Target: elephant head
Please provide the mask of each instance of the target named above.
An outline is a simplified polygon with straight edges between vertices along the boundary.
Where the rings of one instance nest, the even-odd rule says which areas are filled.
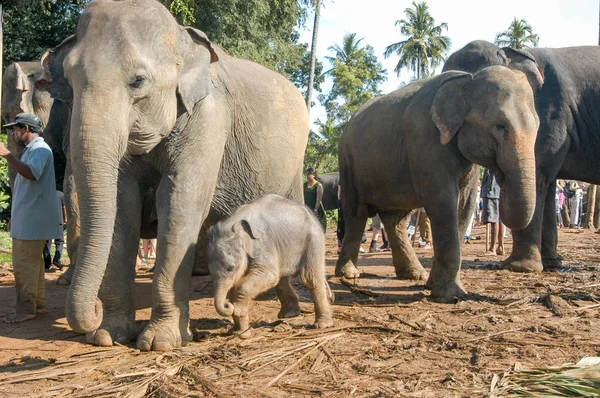
[[[44,74],[37,84],[47,87],[53,97],[72,105],[70,128],[70,157],[80,205],[81,223],[80,249],[77,266],[69,292],[66,307],[67,318],[71,327],[78,332],[89,332],[98,328],[102,320],[102,306],[97,304],[97,295],[106,269],[115,221],[117,197],[117,182],[120,164],[128,158],[148,153],[172,132],[179,116],[186,121],[185,112],[191,112],[197,103],[209,96],[213,87],[211,76],[211,65],[219,60],[211,41],[200,31],[179,26],[164,6],[154,0],[99,0],[89,4],[80,17],[75,34],[43,56]]]
[[[501,218],[509,228],[517,230],[525,228],[533,216],[536,200],[535,169],[535,159],[534,150],[539,122],[534,103],[533,89],[525,73],[500,66],[491,66],[472,75],[464,72],[446,72],[440,77],[442,82],[435,95],[430,114],[440,134],[440,141],[444,146],[454,141],[462,155],[474,163],[484,166],[492,170],[498,178],[501,185],[500,210]]]
[[[535,59],[529,52],[508,47],[501,48],[492,43],[482,40],[478,40],[469,43],[462,48],[451,55],[445,63],[443,68],[443,72],[454,70],[463,71],[474,73],[486,67],[499,65],[523,72],[527,77],[531,86],[535,91],[542,86],[544,76]]]
[[[228,294],[244,276],[247,270],[249,259],[256,258],[256,241],[261,237],[261,232],[257,227],[253,228],[248,220],[236,221],[231,227],[229,223],[219,223],[208,230],[207,258],[209,271],[214,283],[215,308],[221,316],[231,316],[234,311],[234,306],[227,298]]]

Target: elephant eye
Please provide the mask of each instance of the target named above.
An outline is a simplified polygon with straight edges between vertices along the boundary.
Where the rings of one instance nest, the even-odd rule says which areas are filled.
[[[146,81],[146,77],[138,75],[138,76],[133,77],[130,81],[129,85],[133,88],[140,88]]]
[[[233,266],[228,266],[227,269],[228,272],[233,272],[235,268],[235,266],[231,265]]]
[[[502,131],[506,131],[508,130],[506,126],[507,125],[501,124],[497,124],[496,127],[497,130]]]

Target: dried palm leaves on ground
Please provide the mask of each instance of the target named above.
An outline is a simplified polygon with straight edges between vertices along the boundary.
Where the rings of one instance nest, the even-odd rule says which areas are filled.
[[[512,397],[528,396],[533,397],[546,397],[550,396],[561,397],[595,397],[600,396],[600,357],[587,357],[575,364],[567,364],[557,367],[526,369],[516,368],[499,378],[496,374],[492,380],[491,391],[491,396]]]

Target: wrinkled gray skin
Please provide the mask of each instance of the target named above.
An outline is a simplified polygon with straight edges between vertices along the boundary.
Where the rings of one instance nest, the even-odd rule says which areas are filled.
[[[16,115],[23,112],[35,113],[40,119],[44,127],[47,125],[53,100],[47,91],[35,88],[35,81],[41,74],[43,70],[39,62],[16,62],[7,66],[2,75],[2,97],[1,104],[2,120],[6,123],[11,123]],[[8,145],[9,150],[19,157],[24,149],[24,146],[20,145],[9,139]],[[12,188],[16,174],[16,172],[12,166],[9,166],[9,175]]]
[[[44,128],[42,135],[53,150],[57,185],[62,186],[67,214],[67,232],[68,236],[67,245],[71,266],[75,266],[77,255],[77,247],[79,239],[79,226],[78,205],[68,158],[68,129],[70,109],[65,103],[58,103],[54,107],[54,101],[49,92],[36,86],[35,82],[42,75],[43,69],[39,62],[16,62],[9,65],[4,71],[2,81],[2,118],[5,123],[12,122],[16,115],[23,112],[35,113],[40,119]],[[8,139],[8,149],[20,158],[24,147]],[[57,283],[64,284],[70,282],[70,275],[74,268],[70,268],[58,278]],[[9,177],[12,188],[17,172],[9,165]]]
[[[140,350],[169,350],[192,338],[189,326],[189,283],[201,225],[226,217],[242,204],[268,193],[275,193],[300,200],[302,196],[302,161],[308,134],[308,119],[305,104],[299,91],[285,78],[252,62],[233,58],[217,47],[200,31],[179,26],[163,5],[153,0],[118,1],[100,0],[89,4],[80,17],[75,34],[43,58],[46,82],[53,96],[71,104],[70,153],[81,213],[81,234],[77,265],[67,298],[66,311],[68,322],[75,331],[86,333],[89,342],[104,346],[136,340]],[[139,245],[143,197],[149,186],[155,187],[157,215],[157,260],[153,277],[152,316],[140,334],[135,322],[134,280],[137,250]]]
[[[343,132],[339,146],[340,177],[342,189],[342,203],[346,226],[346,233],[336,268],[336,275],[349,278],[360,276],[356,266],[361,239],[367,218],[377,213],[381,216],[390,241],[397,278],[422,280],[428,276],[416,257],[406,234],[405,221],[411,209],[424,207],[431,221],[434,243],[434,256],[432,268],[427,284],[433,296],[445,301],[465,293],[459,278],[461,259],[460,246],[476,200],[477,164],[492,169],[499,179],[502,191],[500,211],[506,225],[515,230],[524,228],[532,217],[535,204],[535,174],[534,143],[539,122],[534,108],[532,88],[524,73],[503,67],[490,67],[472,75],[464,72],[451,72],[410,84],[396,91],[368,102],[354,115]]]
[[[334,299],[325,276],[325,238],[321,225],[311,212],[303,205],[276,195],[268,195],[253,203],[243,206],[227,220],[219,223],[208,231],[207,257],[209,270],[214,283],[215,308],[221,316],[233,316],[235,331],[240,331],[242,339],[250,337],[248,310],[249,303],[258,295],[274,287],[281,304],[280,318],[294,317],[300,314],[299,299],[290,282],[292,277],[299,275],[301,281],[309,290],[313,298],[316,318],[314,326],[320,328],[332,326],[330,303]]]
[[[323,186],[323,193],[322,202],[325,210],[336,210],[338,207],[338,192],[339,176],[339,172],[331,172],[331,173],[318,174],[318,180]]]
[[[486,41],[473,41],[450,56],[443,70],[461,70],[473,72],[490,65],[504,65],[529,72],[539,67],[544,75],[544,85],[535,92],[535,106],[540,119],[540,126],[535,148],[537,176],[536,187],[537,202],[533,218],[528,227],[513,234],[513,247],[511,255],[503,264],[508,269],[521,272],[540,272],[561,267],[561,258],[557,253],[557,237],[555,187],[555,179],[577,179],[600,185],[600,111],[598,107],[600,96],[600,47],[594,46],[559,48],[534,48],[521,51],[508,47],[500,48]]]

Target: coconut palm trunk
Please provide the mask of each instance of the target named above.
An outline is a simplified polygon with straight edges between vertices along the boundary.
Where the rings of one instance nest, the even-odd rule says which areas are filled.
[[[315,14],[311,47],[311,60],[310,67],[309,78],[306,96],[306,103],[308,112],[310,117],[311,101],[314,82],[316,62],[316,50],[320,17],[320,8],[321,0],[315,0]]]

